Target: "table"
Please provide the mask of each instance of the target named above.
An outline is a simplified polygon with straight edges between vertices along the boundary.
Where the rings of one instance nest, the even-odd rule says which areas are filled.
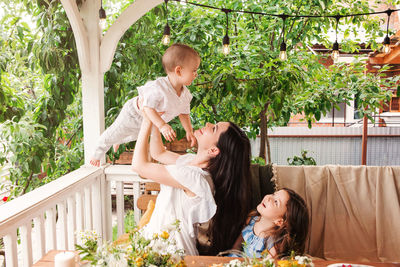
[[[233,258],[226,257],[204,256],[185,256],[185,262],[188,267],[208,267],[216,263],[228,263]],[[50,250],[46,255],[33,265],[35,267],[54,267],[54,258],[56,254],[63,251],[57,250]],[[313,262],[315,267],[320,267],[335,263],[339,263],[343,262],[356,264],[358,262],[342,260],[344,261],[328,261],[320,259],[314,259]],[[399,264],[389,263],[365,263],[363,264],[379,267],[396,267],[394,266],[400,267],[400,262]],[[76,267],[80,266],[77,262]]]

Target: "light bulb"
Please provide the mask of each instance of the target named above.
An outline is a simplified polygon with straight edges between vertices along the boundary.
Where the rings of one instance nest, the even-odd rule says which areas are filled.
[[[107,23],[106,19],[100,19],[99,22],[100,27],[103,31],[106,27],[107,25]]]
[[[229,47],[230,41],[228,35],[226,34],[223,39],[223,50],[222,50],[224,55],[228,55],[230,52],[230,45]]]
[[[280,51],[279,56],[280,60],[284,61],[287,60],[286,44],[283,40],[280,46]]]
[[[167,23],[164,28],[164,31],[162,39],[162,44],[164,45],[168,45],[170,41],[170,28],[168,24],[169,23]]]
[[[224,55],[228,55],[230,52],[230,48],[229,44],[224,44],[223,47],[223,53]]]
[[[102,6],[99,10],[99,24],[101,28],[101,29],[105,29],[106,25],[106,13],[104,9],[103,8]]]
[[[390,51],[390,39],[388,35],[386,35],[385,39],[384,37],[383,46],[383,52],[385,53],[389,53]]]
[[[385,53],[389,53],[390,51],[390,45],[384,45],[383,52]]]
[[[338,60],[340,55],[339,50],[339,45],[337,41],[337,39],[333,45],[333,47],[331,57],[334,63],[336,63]]]
[[[340,55],[338,50],[333,50],[331,55],[332,59],[335,63],[338,61]]]
[[[164,45],[168,45],[170,41],[170,35],[163,35],[162,40],[162,44]]]
[[[287,60],[287,55],[286,51],[280,51],[280,52],[279,56],[280,60],[284,61]]]

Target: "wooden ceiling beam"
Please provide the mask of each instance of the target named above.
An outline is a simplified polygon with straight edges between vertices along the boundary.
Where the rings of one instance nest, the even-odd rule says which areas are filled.
[[[392,47],[390,53],[382,57],[370,57],[369,60],[370,64],[378,64],[382,65],[387,64],[399,64],[400,60],[400,46],[394,46],[396,47]]]

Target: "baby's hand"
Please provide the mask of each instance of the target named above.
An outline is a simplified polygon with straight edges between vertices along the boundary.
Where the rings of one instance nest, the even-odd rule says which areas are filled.
[[[91,165],[97,167],[101,166],[100,165],[100,160],[95,159],[91,159],[90,162]]]
[[[194,147],[196,143],[196,139],[193,133],[194,132],[186,132],[186,138],[189,143],[190,141],[190,146],[193,147]]]
[[[166,140],[171,142],[172,141],[175,139],[176,135],[174,131],[171,126],[166,123],[158,129],[160,130],[160,131]]]

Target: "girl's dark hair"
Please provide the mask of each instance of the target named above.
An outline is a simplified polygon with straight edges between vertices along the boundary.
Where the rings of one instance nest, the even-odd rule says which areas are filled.
[[[280,227],[276,227],[276,230],[271,234],[277,242],[274,244],[278,257],[287,256],[293,251],[297,254],[303,254],[305,250],[305,246],[306,240],[308,234],[309,226],[309,213],[305,202],[303,198],[293,190],[286,188],[281,188],[289,194],[289,198],[286,206],[287,210],[284,216],[284,222]]]
[[[246,218],[251,208],[251,197],[250,192],[251,188],[250,161],[251,153],[249,140],[245,133],[235,124],[230,121],[230,126],[225,132],[221,134],[217,144],[220,152],[217,156],[211,159],[207,169],[211,176],[214,184],[215,192],[214,198],[217,206],[216,215],[211,219],[208,231],[208,236],[211,243],[206,252],[209,255],[215,255],[222,251],[231,249],[245,224]]]

